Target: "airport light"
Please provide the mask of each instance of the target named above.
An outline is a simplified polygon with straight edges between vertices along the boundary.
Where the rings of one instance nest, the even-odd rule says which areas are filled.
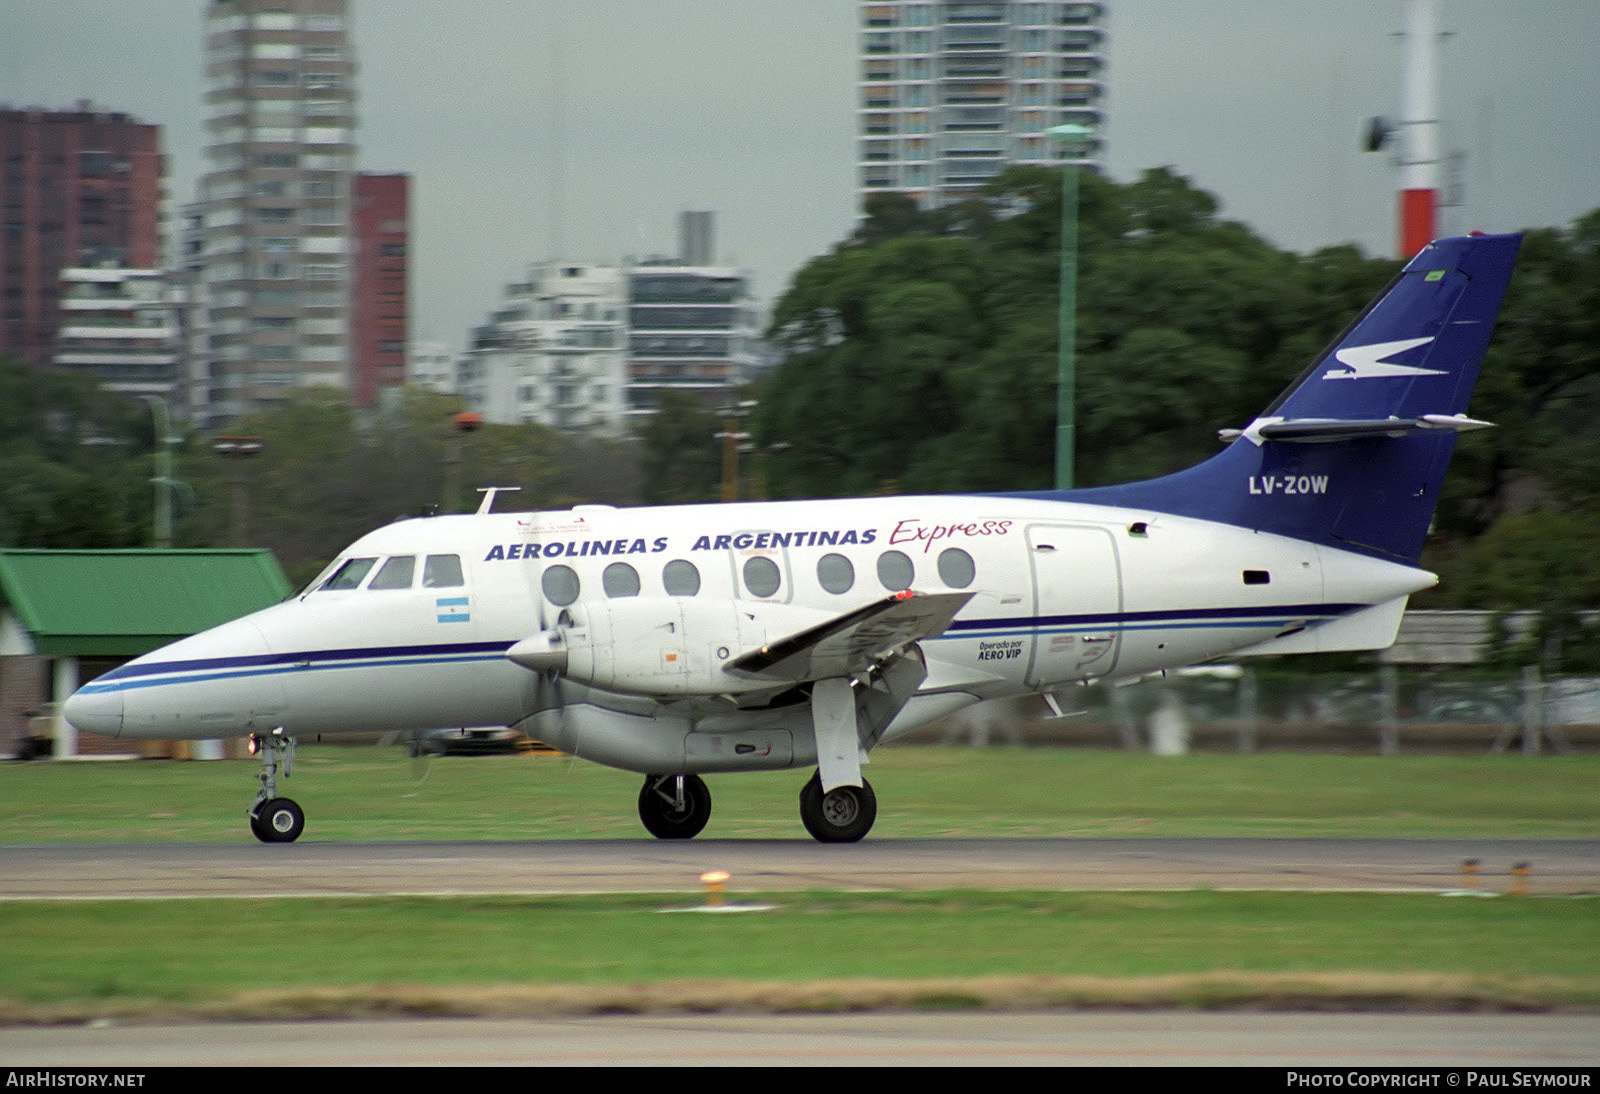
[[[1058,389],[1056,439],[1055,484],[1057,489],[1071,489],[1074,480],[1075,420],[1075,372],[1078,167],[1073,161],[1080,146],[1093,136],[1093,129],[1068,122],[1047,130],[1047,135],[1063,145],[1058,344]]]

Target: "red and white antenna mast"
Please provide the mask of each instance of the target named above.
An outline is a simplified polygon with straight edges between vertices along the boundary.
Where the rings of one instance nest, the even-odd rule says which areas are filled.
[[[1437,108],[1438,0],[1404,0],[1405,20],[1405,64],[1402,112],[1399,122],[1401,177],[1399,199],[1398,256],[1405,260],[1415,255],[1437,235],[1439,176],[1439,122]]]

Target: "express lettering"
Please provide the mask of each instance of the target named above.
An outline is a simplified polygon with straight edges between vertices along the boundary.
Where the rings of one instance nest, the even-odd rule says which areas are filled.
[[[889,544],[922,542],[924,553],[928,552],[937,540],[955,537],[976,537],[1007,534],[1013,522],[1009,520],[987,520],[962,524],[942,525],[926,524],[915,518],[899,521],[890,535]]]

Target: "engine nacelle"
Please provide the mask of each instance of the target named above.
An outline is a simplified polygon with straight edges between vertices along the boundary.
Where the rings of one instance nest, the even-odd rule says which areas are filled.
[[[785,604],[689,598],[630,597],[575,604],[563,610],[555,628],[529,637],[511,648],[507,658],[536,671],[556,671],[573,680],[613,692],[655,696],[711,696],[772,689],[774,681],[750,679],[724,671],[726,665],[741,654],[830,619],[830,613]]]

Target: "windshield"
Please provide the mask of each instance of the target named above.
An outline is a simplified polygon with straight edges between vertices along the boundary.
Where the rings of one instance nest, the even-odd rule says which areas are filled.
[[[347,560],[319,587],[323,590],[347,590],[357,588],[363,579],[376,562],[377,558],[354,558]]]

